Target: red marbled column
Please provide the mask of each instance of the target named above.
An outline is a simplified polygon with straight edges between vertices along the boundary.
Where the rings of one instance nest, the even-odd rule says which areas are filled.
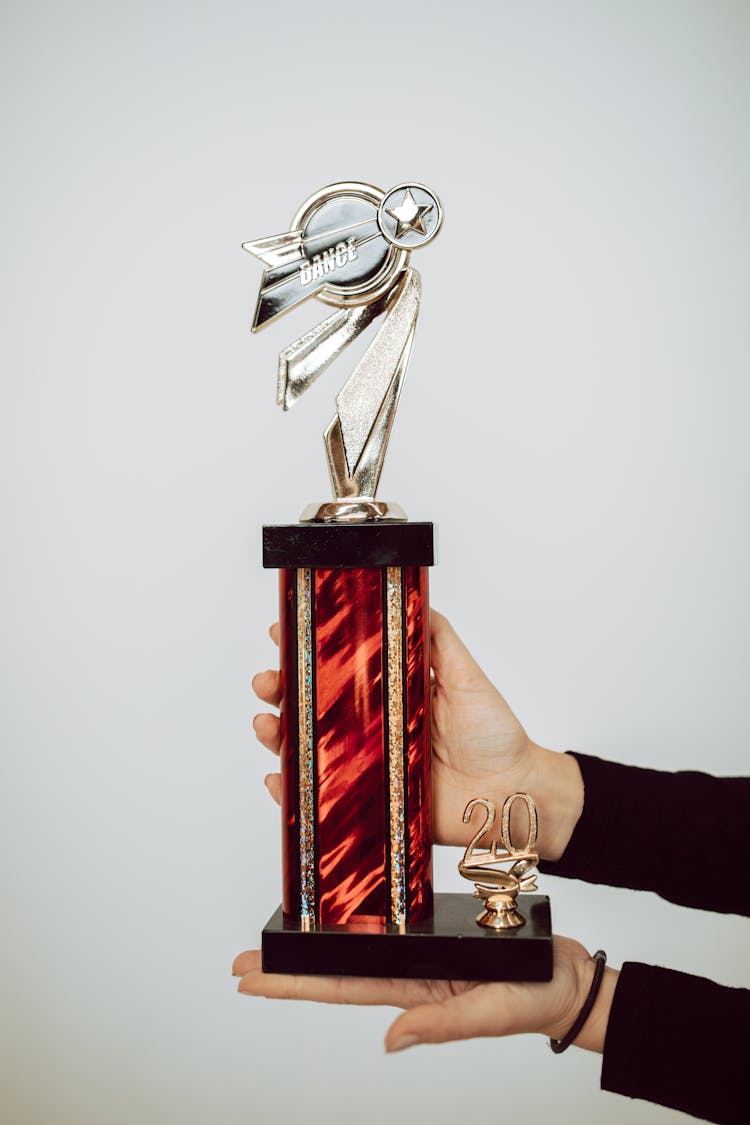
[[[406,725],[408,736],[407,808],[408,822],[408,858],[407,915],[410,922],[422,921],[431,917],[433,908],[432,878],[432,833],[430,703],[430,649],[428,567],[406,567],[403,572],[406,627],[405,664]]]
[[[308,766],[315,817],[314,845],[306,838],[315,860],[307,876],[313,904],[312,924],[384,924],[394,920],[390,878],[394,839],[389,812],[389,680],[403,748],[399,775],[404,781],[403,859],[406,923],[427,921],[432,915],[428,567],[401,568],[401,613],[396,615],[398,670],[388,669],[388,631],[386,567],[280,570],[280,649],[282,684],[281,725],[283,906],[287,920],[300,923],[302,884],[300,792],[300,740],[305,741],[300,706],[304,672],[303,644],[305,611],[311,636],[312,772]],[[307,610],[299,603],[301,575],[309,575],[310,602]]]
[[[315,571],[315,638],[317,774],[317,832],[319,916],[320,923],[382,922],[386,919],[384,730],[383,721],[383,625],[380,570],[374,569],[331,569]]]

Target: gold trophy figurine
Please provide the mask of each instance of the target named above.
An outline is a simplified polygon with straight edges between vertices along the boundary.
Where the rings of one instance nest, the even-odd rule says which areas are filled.
[[[505,852],[497,852],[497,840],[492,842],[489,850],[475,850],[480,839],[489,832],[496,818],[496,809],[492,802],[484,798],[475,798],[467,804],[463,816],[464,823],[469,823],[475,808],[483,807],[488,815],[468,845],[458,868],[460,874],[475,884],[474,897],[483,899],[485,908],[476,918],[478,925],[495,930],[513,929],[525,925],[525,918],[517,909],[518,892],[532,892],[537,890],[536,871],[539,855],[536,849],[538,820],[534,803],[529,794],[518,792],[505,799],[501,820],[501,840]],[[519,798],[526,804],[529,821],[527,841],[522,851],[513,847],[510,829],[510,818],[513,805]]]

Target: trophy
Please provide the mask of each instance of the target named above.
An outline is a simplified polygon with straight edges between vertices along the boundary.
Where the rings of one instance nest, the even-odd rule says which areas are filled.
[[[466,806],[465,822],[480,804],[487,815],[458,868],[485,903],[479,919],[467,895],[433,892],[430,766],[430,683],[428,573],[434,561],[433,524],[408,520],[400,506],[375,496],[412,346],[421,296],[421,277],[410,265],[411,254],[432,242],[442,226],[443,210],[437,195],[420,183],[403,183],[386,192],[366,183],[344,182],[323,188],[305,201],[284,233],[242,244],[265,265],[252,326],[254,333],[312,297],[335,310],[279,354],[277,401],[287,411],[364,330],[373,325],[374,336],[335,398],[335,413],[323,436],[334,499],[308,504],[297,523],[263,528],[263,566],[279,570],[282,817],[282,903],[262,932],[262,958],[265,971],[426,978],[545,980],[552,976],[549,900],[527,893],[523,914],[517,907],[517,894],[537,889],[531,871],[535,862],[536,814],[526,794],[512,794],[503,809],[503,851],[475,849],[494,821],[494,807],[480,798]],[[509,810],[521,798],[528,804],[529,834],[525,849],[512,848]]]

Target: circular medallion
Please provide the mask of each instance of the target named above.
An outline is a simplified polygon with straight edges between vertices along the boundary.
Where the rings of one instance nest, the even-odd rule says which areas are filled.
[[[303,284],[309,272],[309,282],[325,280],[315,293],[316,298],[330,305],[345,307],[372,303],[390,290],[398,274],[408,265],[408,250],[384,238],[379,222],[378,210],[386,194],[374,186],[361,183],[337,183],[324,188],[306,200],[293,219],[292,228],[301,231],[306,264],[302,276]]]
[[[443,209],[438,197],[422,184],[406,183],[391,189],[381,201],[378,210],[378,225],[383,236],[392,246],[404,251],[410,251],[424,246],[436,236],[442,223]]]

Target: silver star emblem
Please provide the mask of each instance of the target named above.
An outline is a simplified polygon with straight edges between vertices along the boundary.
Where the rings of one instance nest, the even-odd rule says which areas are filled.
[[[391,209],[386,208],[386,213],[397,222],[395,238],[399,239],[406,233],[413,231],[427,237],[428,232],[423,219],[434,209],[432,204],[418,204],[412,194],[409,187],[404,191],[404,196],[400,205]]]

